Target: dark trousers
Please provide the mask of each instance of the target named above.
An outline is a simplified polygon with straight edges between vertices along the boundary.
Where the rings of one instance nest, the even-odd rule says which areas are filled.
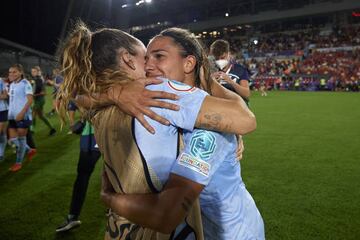
[[[79,216],[85,199],[89,181],[91,175],[97,162],[101,155],[99,151],[80,151],[80,155],[77,168],[77,176],[73,188],[72,198],[70,208],[70,214],[72,215]]]
[[[33,139],[32,134],[29,128],[26,136],[26,141],[29,147],[35,149],[36,149],[35,143]]]

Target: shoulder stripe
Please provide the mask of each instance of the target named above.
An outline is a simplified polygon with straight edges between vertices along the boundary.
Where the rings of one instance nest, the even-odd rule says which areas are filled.
[[[196,87],[192,87],[184,84],[184,85],[177,84],[173,83],[170,81],[166,82],[168,83],[169,87],[173,89],[173,90],[185,92],[191,92],[196,89],[194,88]]]

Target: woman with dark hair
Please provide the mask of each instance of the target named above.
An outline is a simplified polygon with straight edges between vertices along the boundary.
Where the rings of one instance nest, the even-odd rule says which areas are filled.
[[[105,198],[109,187],[119,194],[131,194],[123,196],[137,196],[142,197],[145,192],[151,199],[155,193],[181,190],[176,198],[163,199],[160,205],[152,206],[156,209],[162,204],[173,205],[173,211],[165,212],[155,212],[151,215],[136,214],[122,217],[111,210],[109,215],[106,238],[111,239],[125,238],[134,239],[167,239],[174,237],[203,239],[200,217],[200,211],[196,203],[196,194],[200,188],[193,189],[193,182],[181,176],[170,174],[170,170],[176,158],[179,147],[179,128],[189,131],[193,131],[194,125],[244,134],[255,129],[255,118],[240,99],[232,101],[214,98],[200,90],[178,82],[162,79],[158,85],[152,85],[147,88],[151,90],[172,92],[181,96],[175,103],[181,106],[179,111],[170,111],[166,109],[151,109],[157,114],[168,118],[170,126],[165,127],[150,119],[146,119],[157,129],[155,134],[149,133],[138,121],[120,111],[116,106],[104,107],[93,106],[91,110],[95,130],[95,134],[100,150],[104,156],[105,168],[103,187],[103,194]],[[70,36],[65,45],[62,57],[62,64],[64,75],[64,81],[60,92],[62,113],[75,90],[79,94],[87,96],[97,102],[101,99],[102,94],[115,94],[114,89],[123,89],[131,85],[133,80],[145,77],[144,68],[145,47],[139,40],[121,31],[113,29],[101,29],[95,32],[91,32],[83,25],[78,25]],[[194,78],[193,70],[197,60],[192,56],[188,55],[184,61],[179,73],[183,72],[184,76],[179,78]],[[234,121],[235,116],[241,119],[239,123]]]

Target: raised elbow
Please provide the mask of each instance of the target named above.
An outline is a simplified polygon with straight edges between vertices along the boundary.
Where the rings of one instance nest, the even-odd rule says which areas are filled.
[[[252,114],[252,115],[247,117],[246,120],[244,118],[243,124],[239,130],[237,134],[244,135],[245,135],[252,132],[256,129],[257,125],[256,121],[256,117]]]
[[[252,115],[249,120],[249,126],[248,133],[252,132],[256,129],[257,125],[256,118],[254,115]]]

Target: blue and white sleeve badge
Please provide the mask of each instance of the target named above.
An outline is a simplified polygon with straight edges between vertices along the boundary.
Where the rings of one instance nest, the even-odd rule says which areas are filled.
[[[215,151],[216,147],[216,139],[215,135],[211,132],[203,130],[196,130],[192,136],[189,145],[189,153],[182,153],[178,160],[178,164],[193,170],[203,175],[204,176],[209,177],[210,172],[211,168],[211,162],[209,161],[212,157]]]
[[[199,158],[206,161],[206,160],[210,159],[214,152],[215,152],[216,146],[216,138],[214,134],[212,132],[204,130],[197,130],[192,137],[190,143],[190,152],[192,156]]]

